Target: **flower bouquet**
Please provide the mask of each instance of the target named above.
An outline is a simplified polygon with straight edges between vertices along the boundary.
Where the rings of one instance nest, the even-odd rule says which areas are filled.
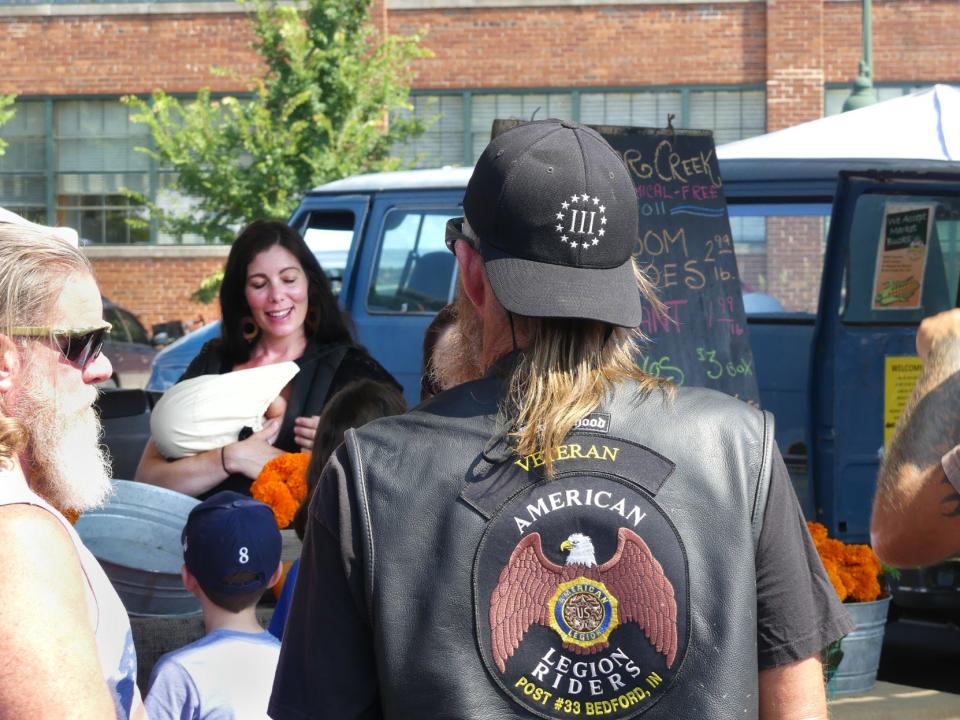
[[[251,494],[253,498],[267,504],[273,511],[278,527],[283,530],[289,526],[302,502],[306,499],[307,493],[306,473],[311,457],[309,453],[298,452],[281,454],[267,462],[251,486]]]

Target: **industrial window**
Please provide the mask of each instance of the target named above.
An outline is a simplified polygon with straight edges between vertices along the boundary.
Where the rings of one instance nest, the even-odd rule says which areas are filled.
[[[581,94],[580,109],[580,121],[588,124],[645,127],[666,127],[668,114],[676,115],[675,125],[680,126],[682,111],[682,94],[678,91],[667,92],[586,92]]]
[[[684,120],[684,127],[709,129],[713,130],[715,143],[718,145],[762,134],[766,130],[765,92],[761,90],[712,90],[708,91],[691,91],[689,98],[689,118]]]
[[[843,109],[843,105],[851,93],[851,86],[829,88],[825,89],[825,116],[840,114]],[[909,85],[886,86],[875,86],[878,102],[896,98],[918,90],[928,88],[929,84],[922,85],[908,84]]]
[[[572,93],[488,94],[476,93],[472,95],[470,129],[472,156],[475,162],[489,142],[492,124],[495,119],[540,119],[553,118],[568,119],[572,118]]]
[[[56,223],[76,228],[83,242],[94,244],[120,244],[145,243],[149,241],[149,230],[130,227],[125,220],[132,214],[140,212],[137,205],[123,194],[124,189],[147,193],[150,164],[149,157],[135,149],[149,144],[149,130],[146,125],[132,122],[129,117],[131,110],[117,101],[68,101],[56,103],[54,110],[54,139],[56,163]]]
[[[446,165],[462,165],[464,160],[463,96],[458,94],[449,95],[420,95],[412,97],[413,111],[414,116],[428,122],[433,119],[432,123],[422,135],[394,148],[394,152],[400,155],[407,163],[414,163],[420,167],[440,167]]]
[[[35,222],[46,222],[46,189],[45,106],[44,101],[27,101],[14,103],[15,115],[0,130],[0,135],[8,144],[5,154],[0,157],[0,206],[22,215]]]

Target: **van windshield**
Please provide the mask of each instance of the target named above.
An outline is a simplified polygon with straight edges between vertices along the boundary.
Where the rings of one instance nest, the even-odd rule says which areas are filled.
[[[748,316],[816,316],[831,204],[823,202],[789,203],[740,203],[728,198],[731,229],[742,288],[745,310]]]

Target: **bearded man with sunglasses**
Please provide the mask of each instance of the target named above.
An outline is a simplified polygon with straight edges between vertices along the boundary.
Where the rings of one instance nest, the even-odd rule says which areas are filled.
[[[137,718],[146,717],[136,685],[136,657],[127,614],[99,564],[87,550],[61,511],[81,511],[103,504],[111,489],[109,464],[99,445],[100,427],[93,406],[97,393],[95,384],[111,377],[111,362],[100,352],[109,324],[103,321],[101,297],[87,259],[51,229],[0,221],[0,548],[0,569],[4,599],[0,607],[0,716],[26,718],[97,717]]]

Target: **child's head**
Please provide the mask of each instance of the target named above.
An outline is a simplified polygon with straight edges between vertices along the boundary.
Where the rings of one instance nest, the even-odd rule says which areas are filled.
[[[212,496],[192,509],[181,536],[186,570],[196,581],[203,593],[212,603],[229,612],[236,613],[256,605],[263,593],[275,580],[280,562],[282,540],[272,511],[267,505],[231,491],[223,491]]]
[[[292,524],[298,536],[303,539],[306,518],[305,513],[315,486],[324,467],[331,454],[342,442],[347,429],[360,427],[377,418],[401,414],[407,410],[403,396],[395,387],[367,379],[354,381],[343,387],[329,399],[320,415],[311,458],[307,473],[308,498],[301,504]]]

